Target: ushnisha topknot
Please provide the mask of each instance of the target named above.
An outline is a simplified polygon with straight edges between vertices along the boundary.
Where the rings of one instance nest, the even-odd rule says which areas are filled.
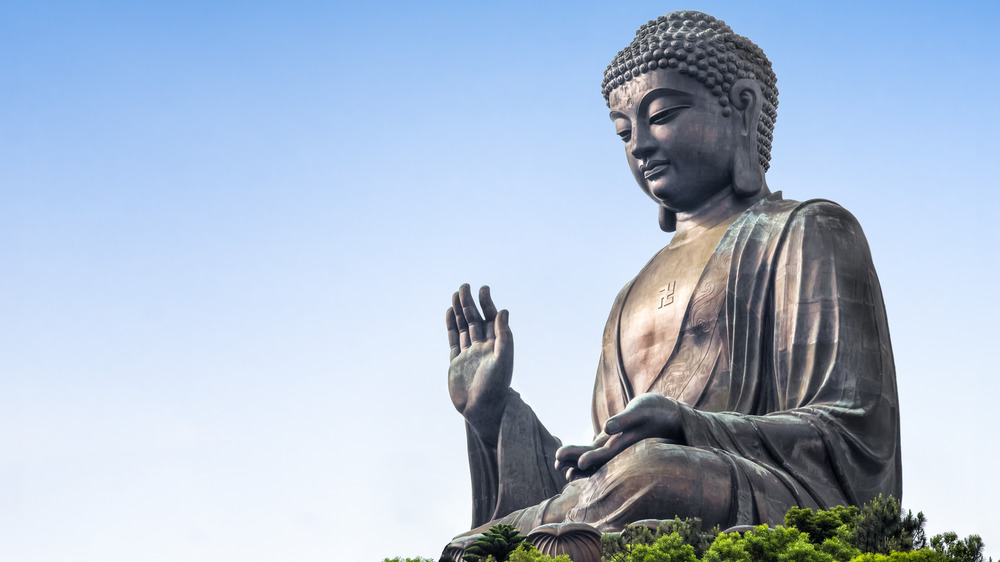
[[[672,12],[651,21],[639,28],[632,43],[618,54],[604,72],[602,93],[608,103],[611,91],[633,78],[659,68],[674,69],[699,81],[716,95],[725,115],[732,114],[728,93],[737,79],[748,78],[758,81],[764,99],[758,129],[758,144],[759,160],[765,171],[769,168],[770,155],[777,104],[776,77],[764,52],[748,38],[737,34],[723,21],[701,12],[684,10]]]

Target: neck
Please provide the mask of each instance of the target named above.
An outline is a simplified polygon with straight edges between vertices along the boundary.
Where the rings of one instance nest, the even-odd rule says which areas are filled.
[[[737,216],[757,202],[771,194],[765,185],[757,194],[749,197],[739,197],[728,187],[710,198],[697,208],[689,212],[676,212],[676,231],[670,245],[676,245],[695,238],[700,234],[723,223],[731,222]]]

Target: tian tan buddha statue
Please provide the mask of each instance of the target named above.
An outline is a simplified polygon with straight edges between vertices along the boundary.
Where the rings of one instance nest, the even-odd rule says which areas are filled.
[[[779,524],[790,506],[818,508],[862,503],[880,493],[901,496],[899,414],[893,360],[881,291],[864,234],[856,219],[842,207],[825,200],[798,202],[769,191],[765,181],[777,104],[776,78],[762,49],[720,20],[700,12],[680,10],[640,26],[632,43],[618,54],[604,72],[603,93],[632,174],[642,190],[658,205],[660,229],[675,234],[616,296],[604,332],[592,403],[593,443],[561,446],[522,398],[510,388],[514,346],[506,310],[497,311],[486,286],[479,292],[478,307],[467,284],[460,287],[446,316],[451,351],[449,390],[455,407],[465,417],[472,482],[474,534],[498,523],[514,524],[525,535],[542,524],[580,522],[609,533],[637,520],[700,517],[706,525]]]

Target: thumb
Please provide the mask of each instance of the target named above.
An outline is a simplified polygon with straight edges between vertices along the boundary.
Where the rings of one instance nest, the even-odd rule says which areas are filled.
[[[630,412],[626,411],[609,418],[605,424],[604,430],[606,434],[611,435],[623,432],[626,428],[634,423],[634,417]]]
[[[496,342],[494,352],[497,357],[512,353],[513,349],[513,340],[512,333],[509,327],[509,314],[508,310],[504,309],[497,314],[495,321]]]
[[[610,418],[606,421],[604,429],[605,433],[609,434],[616,434],[622,432],[621,423],[616,415],[615,417]]]

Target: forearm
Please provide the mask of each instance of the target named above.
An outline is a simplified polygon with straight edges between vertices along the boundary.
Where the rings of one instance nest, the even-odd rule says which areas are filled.
[[[520,401],[518,393],[507,387],[499,390],[496,396],[491,396],[484,392],[479,401],[480,405],[474,409],[470,408],[463,414],[469,431],[489,450],[495,452],[498,445],[499,436],[508,403]]]
[[[469,425],[469,455],[472,474],[474,500],[477,504],[474,510],[474,526],[505,515],[517,509],[536,504],[558,493],[565,484],[565,478],[554,468],[555,452],[561,444],[559,440],[551,435],[517,393],[510,389],[499,427],[497,428],[495,444],[491,444],[480,438],[479,433]]]

